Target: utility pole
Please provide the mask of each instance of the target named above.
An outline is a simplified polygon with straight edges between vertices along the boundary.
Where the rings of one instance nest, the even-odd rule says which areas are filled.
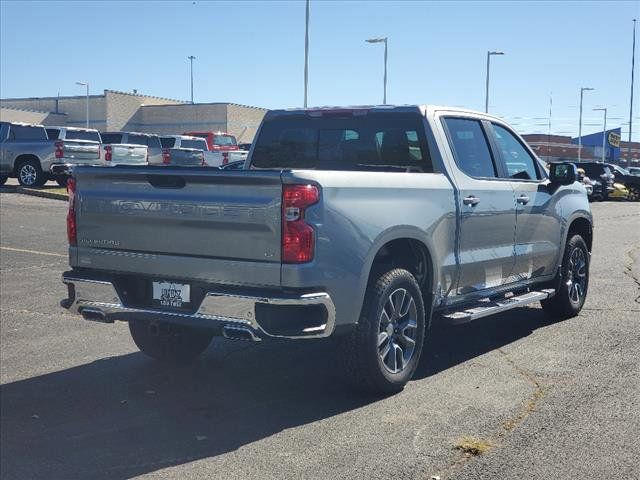
[[[309,45],[309,27],[310,5],[310,0],[306,0],[306,8],[305,31],[305,54],[304,77],[304,108],[308,108],[308,67]]]
[[[89,83],[87,82],[76,82],[77,85],[82,86],[86,86],[86,127],[88,130],[89,126]]]
[[[193,84],[193,60],[197,58],[196,57],[192,55],[187,57],[190,61],[190,71],[191,89],[191,104],[194,104]]]
[[[550,158],[550,138],[551,134],[552,116],[552,92],[550,93],[549,104],[549,110],[548,131],[548,137],[547,154]]]
[[[633,19],[633,37],[632,50],[631,73],[630,103],[629,120],[629,134],[628,139],[627,158],[627,162],[631,163],[631,143],[632,139],[633,107],[634,87],[635,51],[636,25],[636,19]]]
[[[603,111],[604,113],[603,131],[602,150],[602,163],[605,163],[606,156],[605,151],[606,153],[606,140],[607,134],[606,136],[607,126],[607,108],[595,108],[594,111]]]

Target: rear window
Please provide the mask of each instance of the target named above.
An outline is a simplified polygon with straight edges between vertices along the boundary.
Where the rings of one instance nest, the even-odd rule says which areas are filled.
[[[175,144],[175,138],[171,137],[160,137],[160,141],[163,148],[172,148]]]
[[[65,139],[74,140],[83,140],[90,141],[99,142],[101,141],[99,133],[96,131],[69,130],[68,130],[67,129]]]
[[[219,146],[235,146],[237,145],[235,137],[234,137],[230,135],[214,135],[214,137],[213,144]]]
[[[116,133],[104,133],[101,135],[102,141],[102,143],[107,144],[118,144],[122,143],[122,134]]]
[[[314,117],[298,115],[294,117],[281,117],[265,123],[255,144],[252,160],[252,165],[259,168],[289,168],[331,170],[373,170],[433,172],[426,144],[422,117],[416,114],[385,113],[381,114],[373,113],[359,116],[337,117]]]
[[[161,148],[161,146],[160,137],[156,135],[152,135],[147,137],[147,144],[149,147],[156,148]]]
[[[51,139],[58,139],[59,137],[60,131],[59,129],[55,129],[47,128],[46,130],[48,138]]]
[[[202,150],[207,150],[207,145],[205,141],[203,140],[182,140],[181,143],[181,147],[184,148],[188,148]]]
[[[48,138],[46,130],[42,127],[30,126],[16,125],[12,125],[10,132],[10,138],[18,140],[47,140]]]

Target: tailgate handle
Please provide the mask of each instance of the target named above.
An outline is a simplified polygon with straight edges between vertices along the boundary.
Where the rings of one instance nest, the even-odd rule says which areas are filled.
[[[184,188],[186,184],[185,178],[178,176],[150,175],[147,175],[147,179],[150,184],[154,187],[159,188]]]

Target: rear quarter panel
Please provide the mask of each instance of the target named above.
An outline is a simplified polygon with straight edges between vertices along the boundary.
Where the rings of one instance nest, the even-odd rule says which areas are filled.
[[[321,187],[321,201],[307,210],[305,219],[316,229],[316,252],[314,260],[306,265],[282,265],[282,287],[322,288],[330,294],[336,307],[336,325],[355,323],[360,313],[372,264],[376,255],[382,246],[395,239],[410,238],[422,242],[429,250],[433,265],[433,291],[449,291],[455,276],[455,252],[456,210],[452,185],[444,175],[433,173],[358,172],[322,171],[295,171],[283,174],[283,183],[318,183]]]

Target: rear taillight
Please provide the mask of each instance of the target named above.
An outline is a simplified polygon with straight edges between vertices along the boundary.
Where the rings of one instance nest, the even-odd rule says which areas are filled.
[[[54,143],[55,149],[55,158],[62,158],[64,155],[64,143],[61,141],[57,141]]]
[[[77,235],[76,212],[75,208],[76,196],[76,179],[72,177],[67,180],[67,190],[69,201],[67,219],[67,232],[69,245],[73,246],[77,246]]]
[[[162,152],[162,156],[163,164],[165,165],[169,165],[171,161],[170,149],[163,149]]]
[[[225,151],[226,152],[222,152],[222,164],[224,165],[228,164],[229,160],[229,153]]]
[[[108,145],[104,147],[105,155],[105,161],[108,162],[112,161],[112,146]]]
[[[305,222],[305,209],[319,201],[319,188],[313,185],[284,185],[282,196],[282,263],[305,263],[314,259],[314,229]]]

